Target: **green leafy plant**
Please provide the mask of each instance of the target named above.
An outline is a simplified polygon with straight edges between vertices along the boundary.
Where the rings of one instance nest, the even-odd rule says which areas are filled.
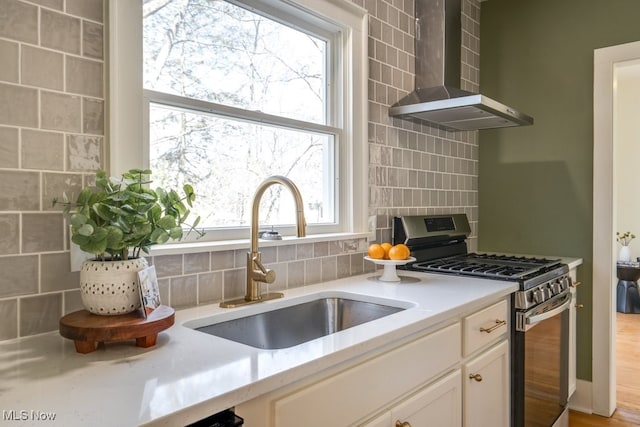
[[[183,224],[200,235],[204,234],[196,229],[201,217],[196,218],[192,225],[187,225],[185,221],[190,214],[189,208],[197,197],[191,185],[184,185],[182,197],[176,190],[159,188],[155,190],[149,189],[151,170],[131,169],[120,178],[108,177],[102,169],[96,173],[96,186],[83,188],[74,202],[70,201],[65,193],[62,201],[53,200],[53,204],[63,204],[64,213],[71,223],[72,242],[78,245],[81,250],[96,255],[96,259],[127,260],[130,256],[136,258],[140,256],[140,251],[147,253],[152,245],[164,243],[171,239],[178,240],[183,237]]]
[[[619,242],[624,246],[628,246],[631,242],[636,236],[629,231],[628,231],[624,233],[616,232],[616,238],[617,242]]]

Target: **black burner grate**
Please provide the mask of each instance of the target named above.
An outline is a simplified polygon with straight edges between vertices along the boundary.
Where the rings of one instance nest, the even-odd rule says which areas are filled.
[[[560,264],[560,260],[530,257],[490,254],[483,254],[472,253],[461,255],[422,262],[418,261],[411,266],[411,269],[427,271],[496,278],[514,280],[521,280],[554,267]]]

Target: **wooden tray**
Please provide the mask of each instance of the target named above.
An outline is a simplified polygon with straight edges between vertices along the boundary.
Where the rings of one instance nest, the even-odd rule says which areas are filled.
[[[175,312],[173,308],[161,305],[145,318],[142,312],[138,310],[128,314],[111,316],[93,314],[85,310],[77,311],[66,315],[60,319],[59,326],[60,334],[64,337],[74,340],[76,351],[85,354],[95,351],[99,343],[111,341],[136,340],[136,346],[147,348],[156,344],[157,334],[173,325],[175,317]]]

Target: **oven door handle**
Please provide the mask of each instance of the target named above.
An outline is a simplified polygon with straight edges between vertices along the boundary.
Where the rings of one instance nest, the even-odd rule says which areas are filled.
[[[571,302],[571,295],[569,292],[565,297],[564,302],[559,306],[555,308],[540,314],[528,316],[526,318],[526,325],[533,325],[540,322],[550,318],[554,316],[563,311],[569,307]]]

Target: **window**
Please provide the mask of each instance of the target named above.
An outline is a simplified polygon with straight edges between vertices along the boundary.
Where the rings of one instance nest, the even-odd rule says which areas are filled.
[[[146,164],[154,171],[154,184],[176,186],[186,182],[193,184],[199,198],[195,211],[213,239],[247,237],[246,228],[250,221],[252,197],[259,183],[271,175],[285,175],[294,181],[302,193],[309,234],[366,231],[366,173],[368,164],[366,142],[366,17],[361,9],[345,1],[327,1],[310,9],[303,0],[295,4],[279,1],[237,2],[202,0],[147,1],[132,6],[129,0],[110,2],[111,33],[111,172],[116,173]],[[260,211],[261,224],[276,226],[288,234],[295,222],[293,199],[284,187],[274,186],[263,196]],[[121,146],[121,140],[136,140],[128,135],[140,135],[141,144]],[[135,123],[135,108],[122,108],[123,104],[141,107],[140,124]],[[142,83],[126,76],[136,67],[142,75]],[[140,40],[139,47],[131,48],[132,39]]]

